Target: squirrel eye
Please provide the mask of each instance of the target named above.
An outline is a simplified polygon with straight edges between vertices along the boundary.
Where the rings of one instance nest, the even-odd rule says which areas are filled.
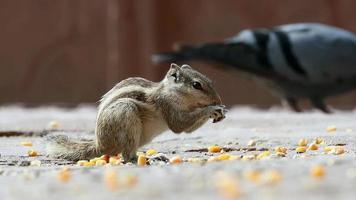
[[[203,90],[202,85],[198,82],[193,82],[193,86],[192,84],[193,88],[194,88],[198,90]]]

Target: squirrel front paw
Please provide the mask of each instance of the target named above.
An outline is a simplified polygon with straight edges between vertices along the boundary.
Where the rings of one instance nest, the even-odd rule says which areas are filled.
[[[224,105],[218,105],[216,106],[210,106],[212,110],[212,112],[210,116],[210,118],[213,118],[213,123],[216,123],[224,119],[225,117],[226,112],[227,114],[227,108],[226,110]]]

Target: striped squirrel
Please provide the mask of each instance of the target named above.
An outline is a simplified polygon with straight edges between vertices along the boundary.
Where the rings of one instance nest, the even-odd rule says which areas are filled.
[[[222,102],[220,97],[212,85],[212,81],[202,74],[187,65],[179,66],[173,63],[163,80],[159,82],[152,82],[143,78],[129,78],[120,82],[104,95],[101,99],[96,120],[96,129],[95,127],[96,140],[82,141],[84,140],[74,140],[63,135],[53,136],[48,138],[47,152],[49,156],[66,159],[74,161],[85,159],[90,159],[104,154],[113,155],[122,154],[125,161],[133,161],[136,157],[136,152],[138,148],[146,144],[163,132],[169,129],[176,133],[180,133],[184,132],[189,133],[194,131],[200,127],[211,117],[214,123],[220,121],[225,118],[226,109]]]

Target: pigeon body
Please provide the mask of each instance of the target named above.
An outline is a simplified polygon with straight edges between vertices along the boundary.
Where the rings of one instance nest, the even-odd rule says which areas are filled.
[[[298,23],[279,26],[269,29],[249,29],[241,31],[239,34],[222,42],[209,43],[193,46],[182,46],[174,52],[155,54],[152,58],[154,62],[174,62],[194,60],[211,61],[221,64],[229,68],[235,69],[250,73],[267,84],[276,91],[280,98],[294,110],[299,112],[298,100],[304,98],[309,99],[313,106],[325,112],[330,112],[323,101],[324,98],[340,94],[356,88],[356,35],[346,30],[322,24],[314,23]]]

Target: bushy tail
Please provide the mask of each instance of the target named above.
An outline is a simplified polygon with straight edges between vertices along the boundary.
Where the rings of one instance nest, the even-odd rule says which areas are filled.
[[[52,157],[59,158],[68,159],[66,160],[76,161],[80,160],[87,159],[87,160],[98,156],[102,154],[98,151],[93,140],[85,141],[77,141],[69,139],[67,136],[62,135],[58,135],[56,136],[51,136],[47,138],[48,143],[47,146],[47,154]]]

